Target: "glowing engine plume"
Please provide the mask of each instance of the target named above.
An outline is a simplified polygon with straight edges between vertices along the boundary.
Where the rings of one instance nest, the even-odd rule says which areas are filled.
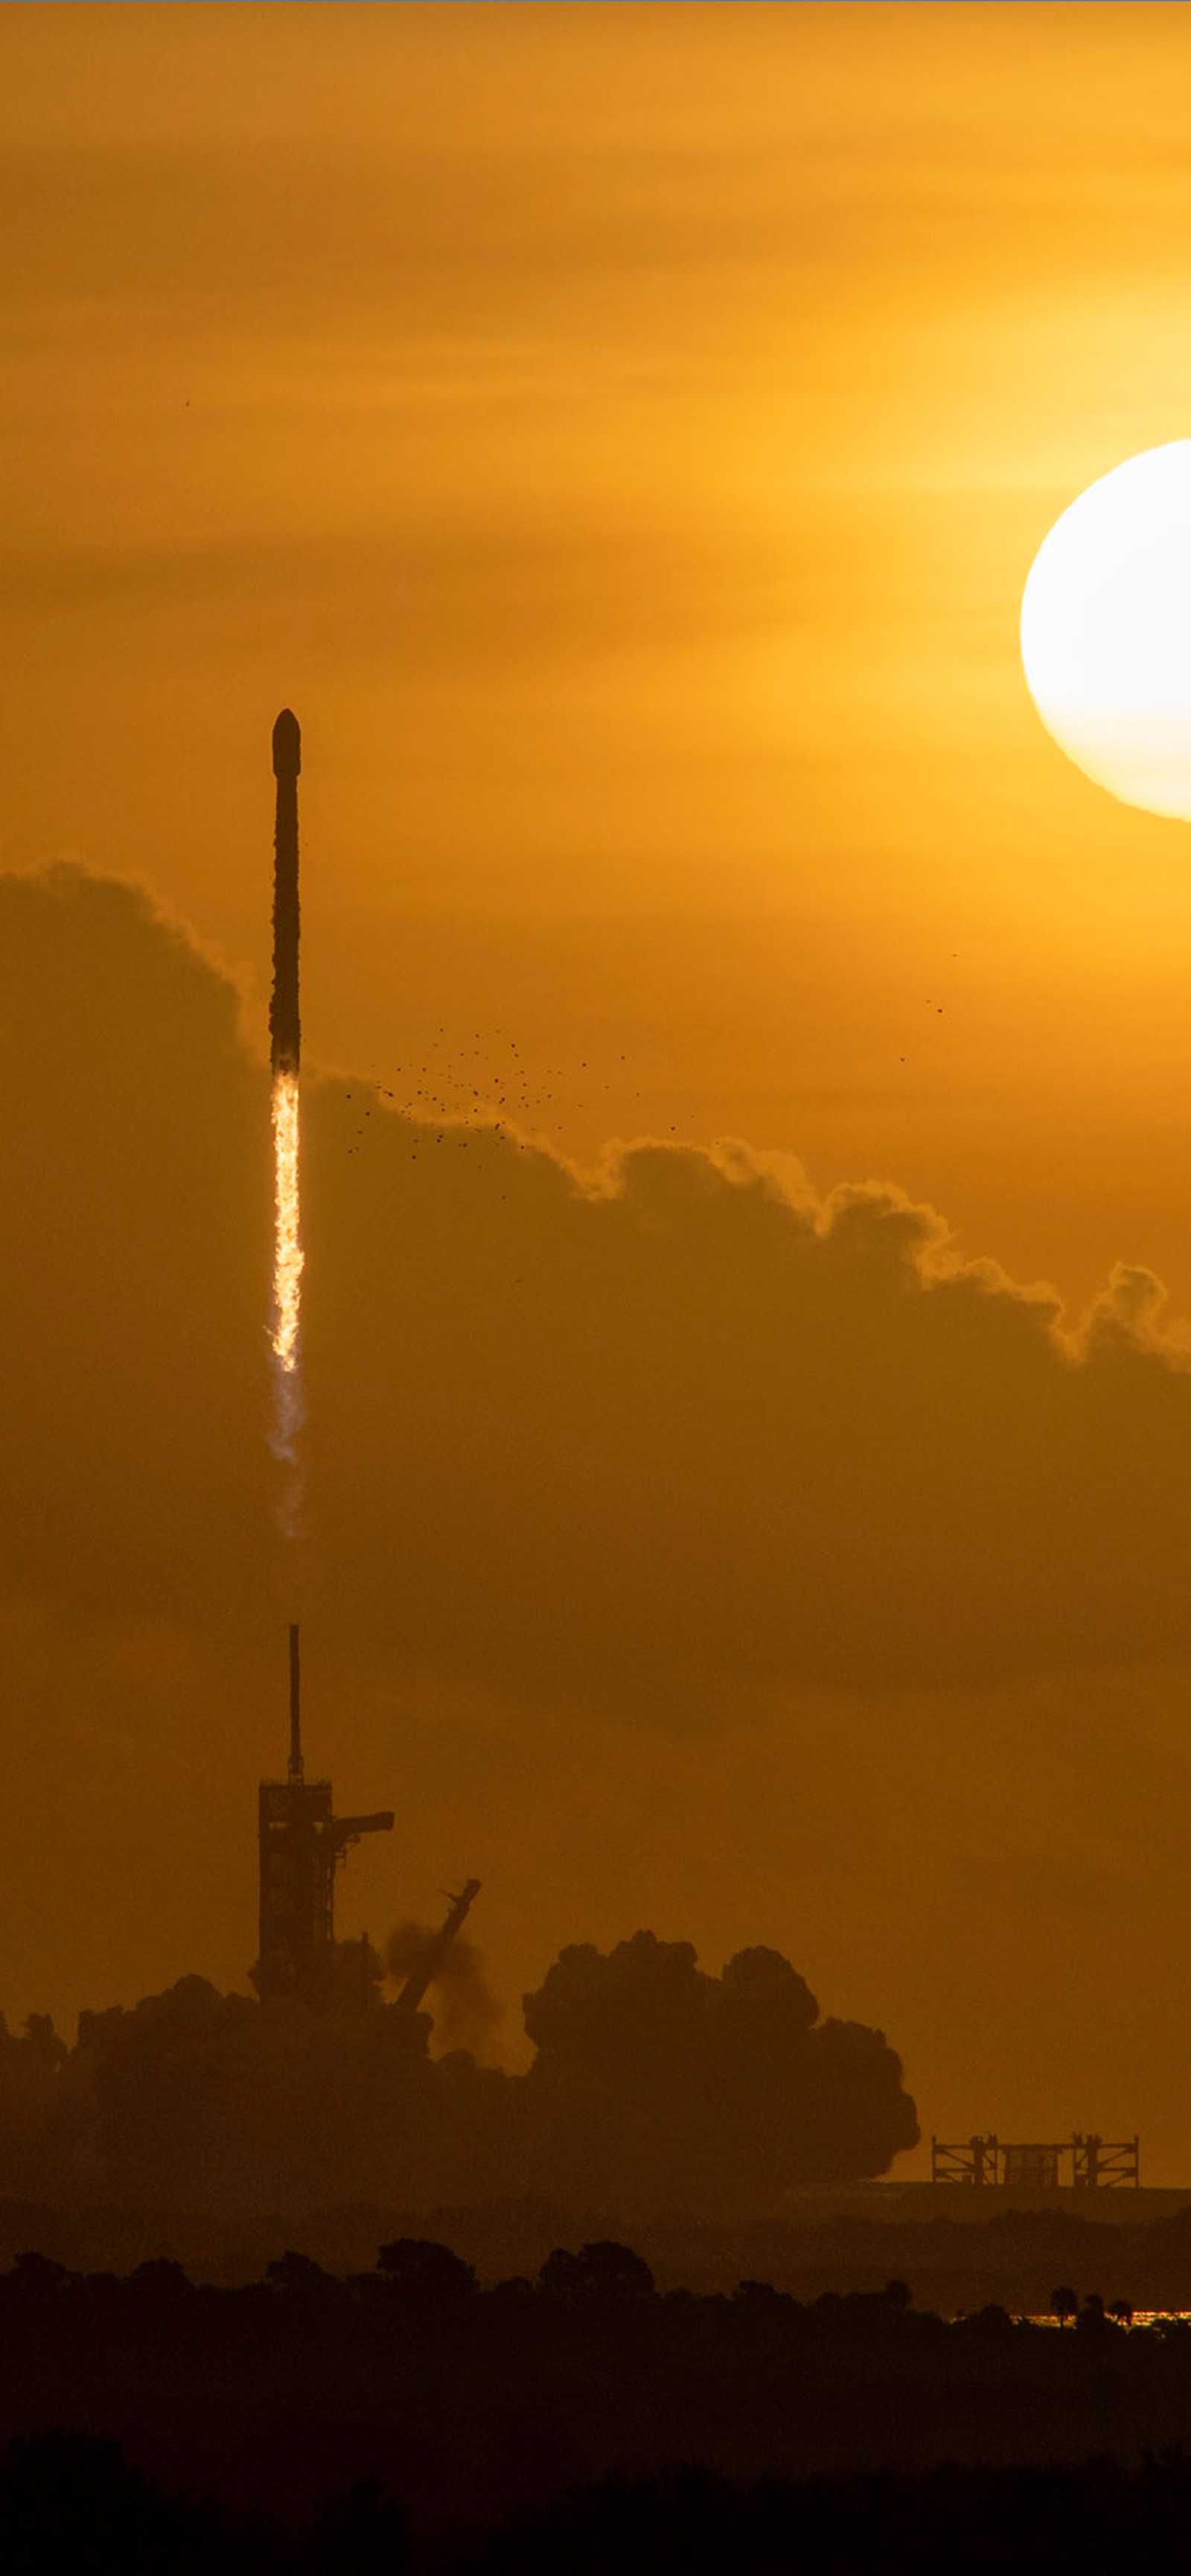
[[[300,1131],[299,1078],[296,1072],[280,1072],[274,1079],[272,1093],[272,1121],[274,1152],[274,1242],[271,1344],[275,1367],[275,1418],[272,1444],[277,1456],[296,1464],[296,1441],[304,1415],[300,1367],[302,1250],[300,1215]]]
[[[299,923],[297,782],[301,767],[299,726],[288,708],[276,720],[272,741],[276,809],[273,926],[273,981],[270,1014],[274,1164],[274,1245],[272,1313],[270,1335],[274,1368],[274,1422],[271,1441],[275,1454],[293,1470],[279,1512],[286,1534],[294,1535],[301,1498],[298,1441],[304,1415],[301,1375],[301,1285],[303,1265],[300,1202],[300,1093]]]

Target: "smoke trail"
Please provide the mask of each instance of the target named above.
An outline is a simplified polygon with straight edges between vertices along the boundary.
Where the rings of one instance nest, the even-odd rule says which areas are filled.
[[[275,1456],[290,1469],[277,1510],[284,1534],[295,1536],[303,1497],[298,1441],[305,1415],[301,1370],[301,1285],[304,1257],[301,1243],[299,1078],[295,1069],[277,1073],[272,1086],[272,1124],[274,1148],[274,1246],[272,1312],[270,1334],[273,1359],[274,1419],[269,1441]]]
[[[487,1983],[481,1950],[459,1934],[440,1962],[430,1987],[437,1999],[434,2018],[438,2039],[451,2048],[476,2048],[504,2017],[504,2007]],[[436,1927],[409,1919],[394,1930],[385,1946],[385,1963],[390,1980],[401,1982],[420,1964],[437,1937]]]

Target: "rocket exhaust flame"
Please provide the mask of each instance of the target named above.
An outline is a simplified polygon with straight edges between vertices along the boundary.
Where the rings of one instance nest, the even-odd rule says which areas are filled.
[[[274,1078],[272,1093],[272,1123],[274,1150],[274,1240],[271,1344],[274,1362],[275,1414],[272,1444],[276,1456],[291,1464],[296,1463],[296,1443],[304,1415],[300,1368],[302,1250],[300,1223],[300,1135],[299,1080],[296,1072],[281,1072]]]
[[[301,1373],[301,1285],[303,1266],[300,1200],[300,1101],[299,902],[297,783],[301,765],[299,725],[290,710],[284,709],[273,728],[272,746],[276,804],[273,922],[273,980],[270,1013],[274,1166],[274,1242],[272,1311],[270,1330],[274,1383],[274,1421],[270,1439],[274,1454],[292,1470],[278,1509],[284,1534],[295,1536],[302,1495],[298,1441],[305,1415]]]

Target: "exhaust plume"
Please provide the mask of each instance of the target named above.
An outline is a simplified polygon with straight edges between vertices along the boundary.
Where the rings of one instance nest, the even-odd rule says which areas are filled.
[[[274,1237],[271,1341],[274,1387],[273,1452],[290,1470],[279,1505],[279,1521],[286,1536],[296,1535],[301,1503],[299,1437],[305,1414],[301,1373],[301,1285],[300,1128],[299,879],[297,782],[301,767],[300,726],[290,710],[284,709],[275,723],[272,740],[276,801],[273,919],[273,978],[270,1011],[274,1169]]]
[[[503,2018],[505,2009],[488,1984],[480,1950],[467,1938],[457,1934],[450,1948],[438,1964],[430,1981],[436,1997],[435,2026],[437,2037],[451,2048],[476,2048]],[[389,1979],[401,1983],[421,1964],[437,1938],[437,1928],[411,1919],[401,1924],[391,1934],[385,1948],[385,1962]]]
[[[304,1417],[300,1365],[302,1251],[300,1213],[300,1132],[299,1079],[296,1072],[284,1072],[274,1077],[272,1096],[272,1121],[274,1152],[274,1241],[271,1345],[273,1354],[275,1403],[272,1445],[276,1455],[294,1467],[297,1463],[297,1438]]]

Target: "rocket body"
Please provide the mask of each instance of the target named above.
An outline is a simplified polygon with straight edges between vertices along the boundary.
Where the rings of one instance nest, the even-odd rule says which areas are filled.
[[[274,1078],[283,1073],[297,1075],[300,1068],[299,958],[299,877],[297,784],[301,763],[301,743],[299,723],[287,708],[277,717],[272,736],[273,767],[276,781],[275,857],[273,911],[273,978],[270,1011],[271,1068]]]

